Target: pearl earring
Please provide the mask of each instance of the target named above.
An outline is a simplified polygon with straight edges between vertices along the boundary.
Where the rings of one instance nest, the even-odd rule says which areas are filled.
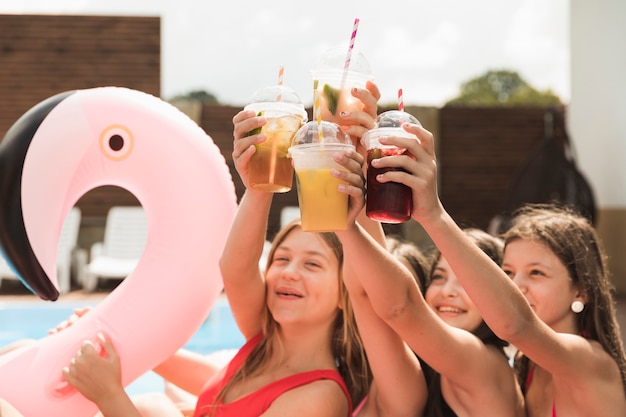
[[[574,313],[578,313],[582,312],[585,306],[582,301],[576,300],[574,301],[573,301],[571,305],[571,309]]]

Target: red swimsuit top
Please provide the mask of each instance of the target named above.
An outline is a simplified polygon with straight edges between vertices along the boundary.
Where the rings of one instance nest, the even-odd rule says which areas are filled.
[[[234,357],[229,364],[213,376],[205,385],[197,401],[194,417],[202,417],[206,416],[217,417],[254,417],[259,416],[267,410],[275,399],[288,390],[319,380],[333,380],[341,387],[348,400],[349,406],[348,417],[352,412],[352,407],[350,395],[344,381],[339,373],[333,370],[316,370],[295,374],[270,383],[260,389],[227,404],[214,404],[215,399],[221,390],[242,365],[249,354],[260,342],[263,338],[262,333],[247,342]]]
[[[531,365],[525,382],[525,389],[527,393],[529,388],[533,378],[535,368],[535,364]],[[553,400],[552,407],[552,417],[556,417],[555,406]]]

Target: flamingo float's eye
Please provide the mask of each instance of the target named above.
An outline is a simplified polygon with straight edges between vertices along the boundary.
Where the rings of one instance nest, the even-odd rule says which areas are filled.
[[[134,139],[131,131],[126,127],[122,125],[112,125],[104,129],[100,137],[100,147],[102,152],[107,158],[118,161],[125,159],[131,154],[134,146]]]
[[[109,140],[109,147],[114,151],[118,151],[122,149],[124,145],[124,140],[122,136],[116,134],[112,136],[111,136]]]

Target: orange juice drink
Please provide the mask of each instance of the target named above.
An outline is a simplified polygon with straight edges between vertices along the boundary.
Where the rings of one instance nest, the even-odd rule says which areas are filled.
[[[289,191],[292,185],[294,171],[288,152],[292,140],[298,130],[307,119],[307,113],[300,99],[291,88],[281,85],[276,85],[260,89],[254,95],[252,100],[244,109],[253,111],[259,116],[266,117],[266,124],[248,133],[249,136],[261,133],[266,134],[266,141],[256,145],[256,150],[250,160],[249,167],[249,179],[251,188],[267,192],[282,193]]]
[[[319,232],[342,230],[347,229],[348,195],[338,192],[338,185],[343,182],[333,177],[331,173],[331,168],[322,168],[320,169],[308,169],[296,170],[296,175],[298,191],[298,199],[300,204],[302,228],[306,231]]]
[[[268,117],[267,122],[260,131],[268,137],[265,141],[256,145],[256,151],[251,158],[249,166],[249,178],[251,187],[259,190],[280,193],[289,191],[292,187],[293,171],[292,161],[288,154],[288,149],[295,134],[303,121],[301,115],[285,115],[281,117]]]

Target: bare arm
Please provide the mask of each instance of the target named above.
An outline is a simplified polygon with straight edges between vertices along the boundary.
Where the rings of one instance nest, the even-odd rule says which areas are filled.
[[[425,301],[413,276],[405,266],[386,250],[384,246],[358,223],[352,222],[347,230],[337,232],[344,246],[345,264],[344,279],[355,304],[355,314],[361,314],[359,322],[367,349],[377,349],[372,340],[368,346],[367,332],[363,326],[376,331],[380,339],[386,335],[382,325],[367,314],[372,311],[399,335],[413,350],[436,370],[468,393],[477,391],[476,379],[484,380],[489,389],[480,388],[481,392],[498,392],[502,378],[508,378],[510,387],[512,373],[505,360],[483,344],[477,337],[466,331],[449,326],[437,317]],[[363,204],[362,197],[363,193],[355,191],[351,196],[351,219],[363,213],[358,211]],[[402,388],[395,385],[377,384],[377,389],[382,390],[393,386],[396,392],[390,391],[388,399],[401,394]],[[385,357],[391,351],[398,353],[397,347],[390,344],[385,347],[388,351],[380,349],[375,356]],[[372,366],[375,382],[380,372],[381,378],[385,377],[384,365],[377,370],[373,361]],[[359,190],[357,171],[353,169],[353,190]],[[386,393],[382,391],[383,399]],[[367,304],[370,308],[363,307]]]
[[[398,260],[377,244],[373,240],[360,226],[355,225],[345,232],[338,232],[343,242],[346,259],[354,257],[360,261],[354,263],[354,274],[359,280],[368,296],[374,310],[412,349],[416,353],[436,370],[458,384],[470,389],[474,386],[477,377],[488,377],[492,370],[485,366],[485,361],[490,361],[492,355],[478,338],[466,331],[450,326],[437,317],[425,301],[413,276]]]
[[[407,416],[421,413],[427,400],[427,389],[420,363],[414,353],[405,343],[399,335],[376,314],[371,305],[367,295],[357,280],[349,278],[351,274],[344,268],[344,280],[348,289],[356,320],[367,355],[373,376],[373,383],[368,396],[367,404],[362,412],[363,416],[378,415],[374,410],[379,410],[383,416]]]
[[[420,140],[419,144],[400,138],[389,138],[388,143],[407,148],[416,159],[401,157],[384,158],[377,160],[381,167],[386,166],[404,168],[407,172],[394,171],[386,173],[380,181],[397,181],[412,188],[414,199],[413,218],[420,223],[451,266],[467,293],[479,309],[486,323],[499,337],[512,343],[543,368],[556,375],[566,376],[580,382],[599,377],[598,369],[606,369],[607,356],[581,337],[555,332],[534,313],[524,296],[511,279],[483,252],[470,240],[444,209],[437,195],[436,180],[436,163],[433,135],[419,126],[409,125],[404,129],[417,135]]]
[[[158,374],[166,380],[194,395],[198,396],[206,383],[215,373],[221,369],[220,365],[212,362],[204,355],[183,349],[180,349],[177,353],[153,369]]]
[[[427,390],[420,364],[415,355],[406,345],[400,336],[376,314],[358,277],[361,272],[360,266],[362,258],[357,249],[351,247],[352,241],[344,238],[347,232],[337,232],[344,246],[344,259],[343,278],[349,293],[355,316],[373,374],[374,379],[365,408],[361,411],[361,415],[368,416],[376,415],[399,416],[420,414],[426,404]],[[350,196],[350,223],[369,238],[368,243],[387,253],[381,225],[377,222],[372,221],[365,216],[363,208],[364,199],[363,186],[364,182],[362,170],[363,156],[356,152],[351,152],[335,159],[344,166],[348,173],[341,173],[342,178],[350,184],[344,191]],[[368,227],[369,233],[354,223],[357,219]]]
[[[240,203],[220,260],[220,265],[226,294],[234,317],[242,334],[248,340],[258,334],[262,328],[262,320],[265,303],[265,290],[264,279],[260,272],[258,263],[261,256],[266,235],[268,217],[273,195],[272,193],[260,192],[247,188]],[[245,137],[246,133],[265,123],[264,118],[256,117],[252,111],[243,111],[234,116],[234,144],[233,157],[237,169],[244,183],[248,188],[248,166],[250,158],[255,150],[254,144],[266,140],[262,134]]]
[[[244,336],[248,340],[258,334],[262,328],[262,320],[265,303],[265,284],[259,268],[259,260],[261,256],[267,228],[267,218],[272,198],[271,194],[247,190],[240,203],[220,261],[220,266],[223,278],[225,291],[231,310],[240,330]]]
[[[356,320],[374,378],[365,407],[360,412],[359,416],[411,416],[421,414],[427,400],[427,389],[419,361],[415,355],[395,331],[388,326],[373,310],[367,295],[355,273],[353,264],[360,262],[359,258],[352,256],[345,256],[343,273],[344,281],[349,293]],[[345,157],[335,159],[351,173],[343,177],[350,185],[345,191],[350,197],[350,220],[358,222],[381,248],[386,248],[385,236],[381,224],[368,218],[365,213],[364,200],[364,178],[365,172],[364,159],[365,151],[361,148],[358,152],[350,153]],[[358,91],[352,94],[362,95],[361,99],[364,103],[364,113],[350,115],[357,124],[351,127],[353,135],[359,137],[372,126],[376,115],[376,104],[379,94],[376,86],[372,82],[369,86],[369,93],[365,91]]]

